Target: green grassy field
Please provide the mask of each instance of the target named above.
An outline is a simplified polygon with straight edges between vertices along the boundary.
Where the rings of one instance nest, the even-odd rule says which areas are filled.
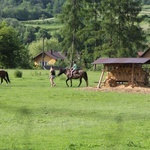
[[[53,25],[45,24],[39,24],[41,25],[33,24],[25,24],[25,26],[31,26],[35,28],[38,27],[45,29],[53,30],[57,30],[61,28],[62,26],[63,25],[57,24],[51,24]]]
[[[5,82],[0,87],[0,135],[0,150],[142,150],[150,150],[150,129],[149,131],[150,123],[150,94],[145,94],[137,93],[139,94],[114,92],[99,92],[86,90],[82,90],[85,85],[85,82],[82,83],[81,88],[77,88],[78,81],[73,81],[73,87],[71,88],[66,87],[65,82],[65,76],[56,77],[55,82],[57,86],[52,88],[50,85],[48,75],[50,71],[44,70],[21,70],[23,74],[23,78],[15,78],[14,75],[15,70],[8,70],[12,84],[7,87]],[[89,86],[96,86],[98,81],[100,72],[96,72],[88,71],[89,81]]]

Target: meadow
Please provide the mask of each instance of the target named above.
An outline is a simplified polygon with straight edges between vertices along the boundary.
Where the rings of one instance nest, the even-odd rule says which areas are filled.
[[[150,94],[134,93],[126,93],[105,91],[105,92],[85,90],[85,82],[83,81],[80,88],[77,87],[78,83],[78,79],[73,81],[73,87],[66,87],[65,82],[65,75],[55,78],[56,87],[51,87],[49,80],[49,70],[21,70],[23,74],[22,78],[15,78],[14,74],[15,70],[7,70],[10,76],[11,84],[7,86],[5,82],[0,86],[0,150],[142,150],[150,150],[150,129],[149,131],[150,123]],[[88,71],[89,82],[89,86],[93,87],[97,85],[97,81],[99,80],[100,72]]]

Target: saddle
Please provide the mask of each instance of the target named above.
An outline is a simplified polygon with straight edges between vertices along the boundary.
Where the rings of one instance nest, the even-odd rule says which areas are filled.
[[[73,73],[74,74],[72,75],[79,74],[78,70],[75,70]]]
[[[72,75],[73,76],[79,76],[79,70],[75,70]]]

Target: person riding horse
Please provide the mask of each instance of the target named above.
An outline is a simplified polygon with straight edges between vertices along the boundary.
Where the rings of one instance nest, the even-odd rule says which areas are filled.
[[[69,88],[68,82],[70,79],[70,87],[72,87],[72,79],[79,79],[80,82],[79,83],[78,88],[80,86],[82,82],[82,78],[85,80],[86,84],[87,87],[88,85],[88,76],[86,71],[80,69],[78,70],[78,74],[74,74],[71,78],[70,75],[71,73],[70,68],[60,68],[60,69],[57,75],[59,76],[63,74],[64,74],[67,76],[66,83],[66,84]]]
[[[72,77],[74,72],[76,72],[78,68],[76,62],[77,61],[73,61],[73,65],[71,69],[71,77]]]

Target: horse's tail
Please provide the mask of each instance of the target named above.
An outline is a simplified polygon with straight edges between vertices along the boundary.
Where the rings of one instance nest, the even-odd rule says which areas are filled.
[[[6,73],[6,77],[8,82],[10,83],[10,81],[9,76],[7,71]]]
[[[84,77],[83,75],[85,82],[86,80],[86,86],[88,86],[88,76],[86,70],[84,73]]]

